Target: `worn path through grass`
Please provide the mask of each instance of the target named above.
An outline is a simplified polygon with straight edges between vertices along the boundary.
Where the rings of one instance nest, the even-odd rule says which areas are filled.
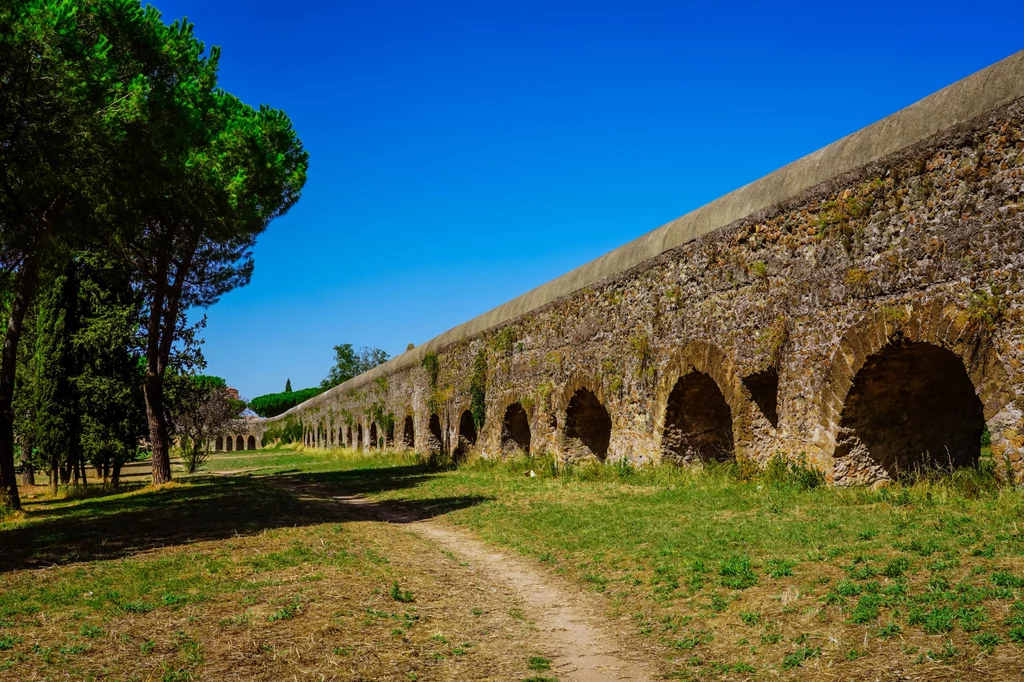
[[[613,466],[589,467],[556,474],[545,461],[478,462],[449,471],[431,471],[409,456],[282,452],[279,460],[261,459],[261,473],[299,469],[299,478],[397,506],[441,505],[472,498],[481,503],[447,509],[443,521],[465,528],[492,545],[517,552],[560,577],[603,596],[612,621],[626,620],[640,646],[656,648],[664,658],[666,674],[677,679],[789,679],[1016,680],[1024,666],[1024,497],[1020,491],[986,487],[985,479],[968,472],[949,483],[926,483],[880,490],[819,488],[807,489],[797,480],[738,480],[734,469],[688,470],[657,468],[637,471]]]
[[[656,666],[645,660],[646,652],[640,653],[605,616],[603,604],[578,588],[566,586],[563,581],[540,570],[526,561],[494,551],[468,534],[445,524],[391,508],[362,497],[329,494],[326,486],[304,482],[294,477],[278,477],[278,484],[314,497],[330,495],[330,499],[359,511],[371,518],[404,525],[419,535],[436,543],[460,559],[484,581],[515,601],[524,603],[526,615],[538,630],[538,635],[553,651],[551,670],[563,680],[577,682],[609,682],[615,680],[647,681],[656,679]]]

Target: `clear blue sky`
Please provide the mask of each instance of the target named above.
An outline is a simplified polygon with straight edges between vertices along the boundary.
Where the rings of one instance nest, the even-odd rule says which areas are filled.
[[[327,373],[336,343],[378,346],[395,355],[501,303],[1023,48],[1024,4],[1019,0],[986,2],[750,3],[487,1],[446,2],[226,0],[156,0],[166,19],[188,16],[201,40],[223,47],[221,84],[250,104],[265,103],[287,111],[311,155],[309,180],[300,203],[268,229],[255,250],[256,269],[251,285],[231,293],[210,310],[204,350],[211,373],[222,376],[248,398],[282,389],[288,377],[296,389],[317,384]]]

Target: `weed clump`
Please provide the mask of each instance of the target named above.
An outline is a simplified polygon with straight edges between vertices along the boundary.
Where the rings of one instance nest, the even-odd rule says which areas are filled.
[[[749,557],[745,555],[734,555],[722,561],[720,565],[721,585],[732,589],[745,589],[756,585],[758,581],[757,577],[751,566]]]

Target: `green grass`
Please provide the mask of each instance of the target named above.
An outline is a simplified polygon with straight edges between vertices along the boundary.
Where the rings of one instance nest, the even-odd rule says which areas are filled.
[[[719,651],[718,665],[743,658],[779,671],[822,664],[846,665],[855,647],[857,665],[867,665],[882,652],[898,651],[898,642],[913,641],[945,665],[956,665],[943,641],[964,652],[1012,655],[1008,642],[1024,641],[1024,623],[1009,625],[1005,613],[1024,597],[1024,538],[1017,527],[1024,522],[1024,494],[978,484],[975,476],[960,476],[970,482],[937,479],[876,490],[832,488],[775,470],[770,477],[744,481],[736,467],[712,466],[701,471],[663,467],[588,466],[562,471],[543,458],[502,463],[480,461],[445,471],[429,470],[414,456],[284,452],[258,460],[263,472],[287,471],[309,480],[361,493],[403,509],[432,509],[489,541],[535,559],[587,587],[607,594],[615,611],[632,612],[639,634],[657,636],[661,627],[648,625],[664,614],[682,614],[702,620],[705,632],[752,626],[750,613],[780,624],[781,630],[762,634],[756,655],[734,643],[737,638],[708,638],[696,630],[660,640],[671,650]],[[790,628],[810,630],[808,644],[792,648]],[[826,633],[839,632],[846,638],[839,645],[829,644]],[[898,665],[914,666],[918,655],[906,654]],[[699,674],[680,660],[679,668]],[[538,477],[522,475],[532,468]]]
[[[875,490],[829,488],[804,472],[777,467],[753,480],[736,466],[718,465],[699,470],[668,467],[588,466],[562,470],[545,458],[497,463],[479,460],[454,469],[432,469],[413,454],[360,455],[349,452],[309,452],[284,448],[238,457],[211,457],[207,470],[245,472],[231,478],[197,478],[193,486],[53,503],[0,526],[21,541],[0,562],[28,568],[78,555],[85,560],[106,556],[96,542],[108,522],[157,517],[169,521],[148,543],[188,542],[168,530],[181,515],[218,514],[210,537],[227,537],[230,525],[252,533],[294,516],[289,495],[262,483],[263,477],[286,476],[300,485],[367,496],[418,519],[442,515],[493,544],[534,559],[546,569],[606,598],[612,614],[634,624],[634,634],[663,649],[670,675],[698,677],[744,674],[805,675],[819,666],[835,671],[869,669],[921,677],[929,665],[950,666],[961,679],[999,678],[1024,641],[1024,493],[987,486],[973,474]],[[96,605],[104,614],[162,612],[210,599],[218,591],[246,592],[248,586],[298,565],[315,567],[335,561],[300,535],[275,550],[248,557],[190,558],[188,551],[134,568],[130,558],[115,576],[94,576],[93,596],[82,599],[78,586],[55,584],[7,591],[0,576],[0,637],[4,619],[27,619],[50,603]],[[381,591],[394,605],[413,595],[392,580]],[[244,580],[216,566],[240,560],[251,570]],[[361,559],[373,566],[373,554],[365,551]],[[70,647],[97,640],[79,637]],[[195,576],[209,576],[197,590]]]

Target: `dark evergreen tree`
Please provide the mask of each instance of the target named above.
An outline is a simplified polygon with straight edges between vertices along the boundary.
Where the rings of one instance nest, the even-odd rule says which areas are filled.
[[[109,262],[94,257],[81,260],[82,274],[79,295],[80,324],[75,339],[75,346],[81,361],[80,372],[74,379],[82,404],[82,455],[94,468],[103,481],[118,487],[122,465],[137,458],[141,441],[147,433],[144,399],[142,390],[143,370],[138,340],[141,300],[124,273]]]
[[[286,393],[291,393],[292,391],[292,387],[291,383],[290,378],[286,379],[286,383],[284,391]]]
[[[78,280],[73,262],[40,296],[35,359],[36,368],[35,397],[36,445],[49,463],[51,489],[56,490],[58,479],[66,484],[81,474],[81,423],[78,393],[74,378],[78,374],[79,365],[74,346],[74,336],[78,330]]]

